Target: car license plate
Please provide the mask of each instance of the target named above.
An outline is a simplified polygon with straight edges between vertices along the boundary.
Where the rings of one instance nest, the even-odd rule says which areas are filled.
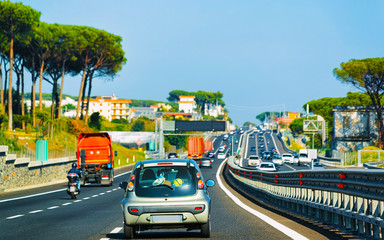
[[[75,186],[70,186],[70,192],[75,192]]]
[[[152,222],[155,223],[173,223],[182,222],[182,215],[152,215]]]

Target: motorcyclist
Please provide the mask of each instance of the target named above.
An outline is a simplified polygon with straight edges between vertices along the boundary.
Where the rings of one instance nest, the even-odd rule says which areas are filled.
[[[80,192],[80,179],[82,176],[81,177],[81,172],[77,167],[77,163],[72,163],[72,168],[67,172],[69,173],[73,173],[77,174],[79,178],[78,178],[76,182],[77,184],[78,191]]]

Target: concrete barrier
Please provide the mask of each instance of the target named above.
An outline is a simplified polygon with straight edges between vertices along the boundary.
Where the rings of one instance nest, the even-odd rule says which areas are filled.
[[[47,161],[32,161],[28,158],[17,158],[17,156],[13,154],[8,155],[8,146],[0,146],[0,193],[18,190],[29,186],[46,184],[59,181],[66,181],[66,171],[70,169],[72,163],[76,161],[76,156],[56,159],[50,159]]]

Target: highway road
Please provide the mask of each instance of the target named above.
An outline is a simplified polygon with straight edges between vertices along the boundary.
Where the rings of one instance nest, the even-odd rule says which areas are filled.
[[[105,187],[94,185],[84,186],[77,200],[71,200],[64,190],[65,184],[60,184],[40,189],[29,190],[25,193],[16,193],[0,196],[0,227],[1,239],[119,239],[123,239],[123,217],[120,205],[124,192],[118,188],[118,182],[128,179],[131,167],[116,169],[116,177],[113,186]],[[243,197],[227,184],[219,167],[224,167],[223,160],[216,159],[212,168],[202,169],[205,180],[214,178],[216,185],[209,190],[212,201],[211,224],[211,239],[327,239],[335,237],[334,232],[324,230],[307,223],[307,227],[295,218],[281,215],[277,212],[266,210],[262,204],[256,200]],[[139,233],[139,239],[200,239],[199,231],[187,232],[183,230],[152,230]],[[220,136],[214,143],[216,147],[223,143]]]

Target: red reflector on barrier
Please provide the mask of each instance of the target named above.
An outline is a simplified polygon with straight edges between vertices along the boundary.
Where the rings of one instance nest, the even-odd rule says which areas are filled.
[[[340,179],[346,179],[346,174],[339,174]]]
[[[259,179],[262,181],[263,181],[263,178]]]
[[[338,187],[343,189],[344,188],[344,184],[340,184],[342,183],[338,184]]]
[[[301,174],[300,172],[299,177],[302,178],[303,176],[302,172]]]
[[[276,183],[278,183],[278,180],[273,181]]]
[[[250,175],[252,175],[252,172],[250,172]]]
[[[300,181],[300,185],[303,185],[303,181],[301,179]]]
[[[280,176],[277,174],[275,174],[275,178],[278,178]]]
[[[263,176],[263,173],[261,173],[260,176]]]

